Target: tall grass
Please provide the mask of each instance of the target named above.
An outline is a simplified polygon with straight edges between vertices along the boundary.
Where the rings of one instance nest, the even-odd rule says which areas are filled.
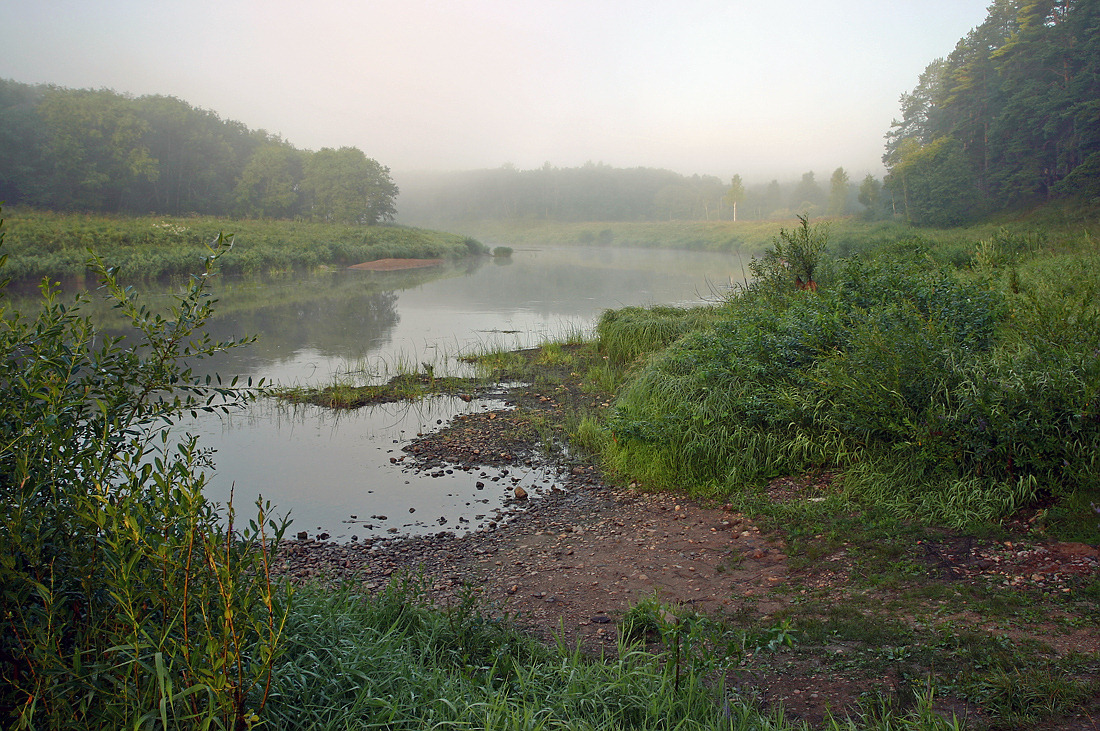
[[[487,252],[480,243],[461,235],[395,226],[351,226],[293,221],[225,220],[208,217],[169,218],[161,217],[115,217],[100,215],[66,214],[19,208],[7,210],[8,276],[17,279],[88,277],[88,248],[98,253],[109,266],[118,267],[121,278],[131,280],[190,275],[208,254],[209,243],[225,230],[234,235],[235,247],[223,257],[219,267],[223,273],[255,275],[314,269],[321,266],[343,266],[385,258],[459,258]]]
[[[918,516],[958,526],[1000,518],[1045,496],[1059,500],[1100,491],[1100,413],[1097,409],[1100,379],[1100,251],[1086,233],[1072,252],[1052,254],[1030,240],[1002,233],[972,245],[971,265],[959,270],[914,247],[831,261],[823,267],[819,292],[803,292],[759,280],[715,312],[706,312],[682,337],[653,355],[620,393],[609,426],[612,441],[605,454],[610,467],[653,487],[682,488],[709,495],[728,495],[773,476],[825,465],[846,468],[842,484],[850,496],[888,506],[900,515]],[[641,352],[677,335],[670,327],[648,340],[640,321],[656,333],[666,313],[631,310],[601,320],[600,338],[611,353],[633,353],[623,342],[637,342]]]
[[[654,307],[630,307],[606,311],[601,315],[596,329],[601,351],[617,366],[621,367],[629,364],[641,357],[664,348],[688,332],[699,328],[713,319],[715,314],[711,307],[683,308],[658,306]]]
[[[623,644],[615,658],[591,659],[565,646],[544,647],[519,631],[507,618],[490,618],[477,611],[473,594],[453,607],[439,610],[426,603],[415,580],[394,580],[386,591],[374,597],[356,595],[347,587],[332,594],[322,590],[299,590],[287,629],[285,654],[275,670],[275,681],[263,718],[274,727],[323,729],[366,728],[690,729],[727,729],[792,728],[779,718],[770,718],[745,705],[726,703],[700,673],[685,672],[677,688],[668,658]]]

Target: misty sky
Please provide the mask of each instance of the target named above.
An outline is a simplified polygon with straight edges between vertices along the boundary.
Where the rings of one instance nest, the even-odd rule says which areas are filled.
[[[392,169],[399,184],[401,171],[498,167],[578,166],[590,160],[620,167],[665,167],[684,174],[742,175],[749,183],[815,170],[819,181],[843,165],[854,179],[869,171],[880,175],[883,136],[898,113],[898,96],[914,86],[921,71],[985,18],[987,0],[467,0],[310,0],[0,0],[0,76],[22,82],[111,89],[136,95],[166,94],[279,135],[301,148],[356,146]]]

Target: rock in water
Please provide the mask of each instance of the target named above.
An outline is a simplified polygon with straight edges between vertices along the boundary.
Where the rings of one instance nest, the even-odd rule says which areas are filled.
[[[516,486],[514,495],[517,500],[523,500],[527,499],[528,495],[525,489],[521,486]]]

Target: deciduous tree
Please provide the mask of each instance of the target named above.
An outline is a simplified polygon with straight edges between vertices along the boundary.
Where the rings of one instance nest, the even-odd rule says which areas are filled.
[[[745,189],[740,175],[737,174],[732,177],[730,186],[725,195],[725,200],[732,208],[732,218],[735,223],[737,220],[737,204],[744,200],[745,194]]]
[[[339,149],[325,148],[311,155],[305,165],[303,187],[309,197],[310,214],[321,220],[368,225],[392,220],[396,213],[395,201],[399,188],[390,180],[389,170],[354,147],[343,147]]]

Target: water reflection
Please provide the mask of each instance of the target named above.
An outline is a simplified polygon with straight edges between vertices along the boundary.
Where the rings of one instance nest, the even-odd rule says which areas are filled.
[[[332,271],[265,280],[215,280],[218,302],[208,330],[220,340],[258,335],[256,344],[195,365],[207,372],[270,379],[284,384],[325,385],[338,373],[366,364],[434,363],[438,374],[454,368],[460,353],[491,347],[522,348],[571,331],[588,331],[603,310],[630,305],[694,303],[718,297],[715,282],[727,283],[740,266],[729,254],[604,247],[516,250],[510,260],[475,260],[445,267],[394,272]],[[294,519],[293,532],[322,530],[343,538],[468,529],[489,523],[504,499],[503,487],[518,477],[532,495],[557,483],[553,474],[530,470],[498,480],[453,469],[436,477],[414,475],[390,461],[413,436],[468,409],[487,408],[493,404],[430,400],[415,408],[392,406],[338,413],[312,408],[290,409],[268,400],[225,419],[208,415],[179,427],[200,434],[201,444],[218,450],[208,495],[223,502],[233,488],[241,512],[260,494]],[[176,286],[146,287],[151,302],[167,305]],[[99,321],[109,323],[114,312],[99,301],[90,306]]]
[[[561,483],[556,470],[544,467],[464,469],[456,466],[442,467],[426,474],[417,474],[403,449],[420,435],[461,414],[504,408],[503,402],[491,400],[466,401],[442,396],[411,403],[386,404],[339,412],[312,407],[289,407],[268,401],[223,419],[200,418],[178,428],[200,435],[201,443],[217,445],[216,472],[210,476],[208,494],[224,502],[232,489],[239,514],[248,515],[249,502],[259,495],[276,506],[276,515],[294,519],[293,534],[303,530],[312,536],[327,532],[333,540],[429,534],[445,530],[464,533],[501,521],[506,500],[518,485],[535,497]]]

